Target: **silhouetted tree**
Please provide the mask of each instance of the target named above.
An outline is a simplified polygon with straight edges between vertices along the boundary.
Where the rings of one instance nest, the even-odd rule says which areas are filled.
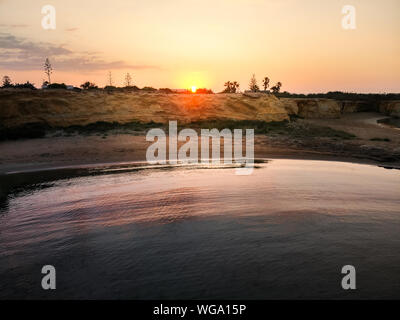
[[[267,77],[266,76],[263,80],[263,83],[264,91],[267,91],[268,87],[269,87],[270,79]]]
[[[273,92],[274,93],[279,93],[282,86],[282,83],[281,82],[277,82],[277,84],[275,86],[271,87],[271,89]]]
[[[240,85],[239,84],[237,81],[234,81],[231,86],[231,91],[232,93],[236,93],[236,92]]]
[[[224,84],[225,88],[223,92],[226,93],[236,93],[236,92],[239,87],[239,83],[235,81],[234,82],[228,81]]]
[[[11,80],[9,76],[5,75],[3,78],[3,82],[2,87],[5,88],[9,88],[13,87]]]
[[[47,85],[47,89],[62,89],[67,90],[67,85],[64,83],[52,83]]]
[[[33,84],[28,81],[26,83],[22,84],[17,83],[17,84],[14,85],[14,88],[21,89],[27,89],[36,90],[35,86],[33,85],[35,84]]]
[[[44,70],[46,75],[47,75],[48,79],[48,83],[51,84],[51,75],[53,71],[52,65],[51,64],[48,58],[46,58],[44,66]]]
[[[230,93],[231,91],[231,82],[229,81],[227,81],[224,85],[225,88],[223,92],[226,93]]]
[[[109,86],[113,86],[112,74],[110,70],[108,73]]]
[[[95,84],[88,81],[84,83],[80,86],[80,87],[85,90],[93,89],[97,89],[98,88]]]
[[[213,94],[213,91],[209,89],[204,88],[200,88],[196,90],[196,93],[199,94]]]
[[[131,73],[127,73],[125,77],[125,85],[126,87],[130,87],[131,85],[132,78],[130,74]]]
[[[253,74],[249,84],[249,87],[251,91],[255,92],[259,91],[259,87],[257,83],[257,81],[255,77],[255,74]]]

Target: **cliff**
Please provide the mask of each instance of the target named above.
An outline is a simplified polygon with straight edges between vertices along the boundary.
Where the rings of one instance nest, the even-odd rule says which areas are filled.
[[[339,101],[330,99],[286,98],[279,99],[272,95],[258,94],[182,94],[141,93],[94,91],[75,92],[62,90],[43,91],[0,90],[0,125],[4,128],[14,128],[33,123],[43,124],[52,127],[66,127],[74,125],[85,125],[100,121],[125,123],[137,121],[145,123],[152,122],[164,123],[170,120],[177,120],[182,123],[187,123],[192,121],[218,119],[278,121],[289,120],[290,115],[297,115],[304,118],[327,119],[340,118],[341,114],[347,112],[370,111],[372,107],[363,102],[345,101]],[[384,114],[396,116],[400,116],[400,101],[388,102],[384,101],[378,108]]]
[[[289,119],[288,113],[279,99],[273,96],[265,95],[256,99],[234,94],[223,94],[219,95],[209,94],[169,94],[147,93],[109,93],[101,91],[83,92],[57,91],[45,91],[17,92],[12,90],[0,92],[0,123],[5,127],[17,127],[29,123],[41,123],[54,127],[67,127],[73,125],[84,125],[100,121],[125,123],[134,121],[145,122],[155,122],[164,123],[170,120],[177,120],[185,123],[198,120],[219,119],[281,121]]]
[[[400,118],[400,101],[384,101],[380,103],[379,108],[379,112],[380,112],[386,115],[398,118]]]
[[[343,113],[351,113],[367,111],[372,111],[379,112],[379,107],[368,102],[362,101],[339,100],[316,98],[281,98],[282,103],[289,114],[293,114],[306,119],[329,119],[340,118]]]

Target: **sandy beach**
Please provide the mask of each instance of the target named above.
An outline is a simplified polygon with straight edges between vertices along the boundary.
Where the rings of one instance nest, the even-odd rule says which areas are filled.
[[[280,135],[255,135],[255,158],[283,158],[344,161],[381,164],[398,167],[400,163],[400,130],[380,125],[375,121],[385,117],[380,113],[354,113],[344,115],[341,119],[313,119],[301,120],[302,125],[315,124],[354,134],[356,138],[348,140],[329,138],[302,138]],[[146,141],[145,132],[122,133],[110,132],[87,135],[78,135],[60,136],[0,142],[0,173],[77,165],[146,161],[146,149],[151,143]]]

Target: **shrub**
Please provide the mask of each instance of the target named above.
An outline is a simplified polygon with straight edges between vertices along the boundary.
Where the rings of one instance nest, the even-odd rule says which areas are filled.
[[[33,84],[28,81],[26,83],[22,84],[18,84],[18,83],[14,85],[14,88],[21,89],[27,89],[36,90],[35,86],[33,85],[35,84]]]
[[[213,91],[209,89],[204,88],[200,88],[196,90],[196,93],[203,94],[213,94]]]
[[[158,90],[156,89],[154,89],[156,88],[145,86],[147,87],[143,87],[142,89],[143,91],[154,92]]]
[[[66,84],[64,83],[58,84],[60,83],[51,83],[53,84],[48,84],[47,87],[47,89],[62,89],[66,90],[67,88]]]
[[[84,83],[83,83],[80,87],[85,90],[96,89],[98,89],[98,85],[97,87],[95,84],[88,81]]]
[[[171,94],[174,92],[170,89],[168,88],[160,88],[159,91],[160,93]]]

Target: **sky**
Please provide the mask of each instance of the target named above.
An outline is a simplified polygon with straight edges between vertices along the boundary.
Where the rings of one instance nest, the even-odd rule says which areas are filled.
[[[176,88],[207,87],[217,92],[222,90],[226,81],[239,81],[241,90],[247,90],[251,75],[255,74],[260,86],[263,77],[268,76],[273,84],[279,81],[283,83],[282,90],[299,93],[322,92],[337,90],[352,92],[400,92],[400,0],[185,0],[83,0],[0,0],[0,76],[9,75],[14,82],[24,82],[28,80],[39,87],[46,78],[43,69],[45,58],[49,57],[54,69],[51,82],[61,82],[78,86],[85,81],[91,81],[102,87],[108,83],[108,71],[112,72],[113,85],[123,86],[125,74],[129,72],[135,85],[159,88]],[[43,5],[52,5],[56,10],[56,30],[46,30],[42,28],[42,9]],[[352,5],[355,9],[356,29],[346,29],[342,27],[343,5]]]

